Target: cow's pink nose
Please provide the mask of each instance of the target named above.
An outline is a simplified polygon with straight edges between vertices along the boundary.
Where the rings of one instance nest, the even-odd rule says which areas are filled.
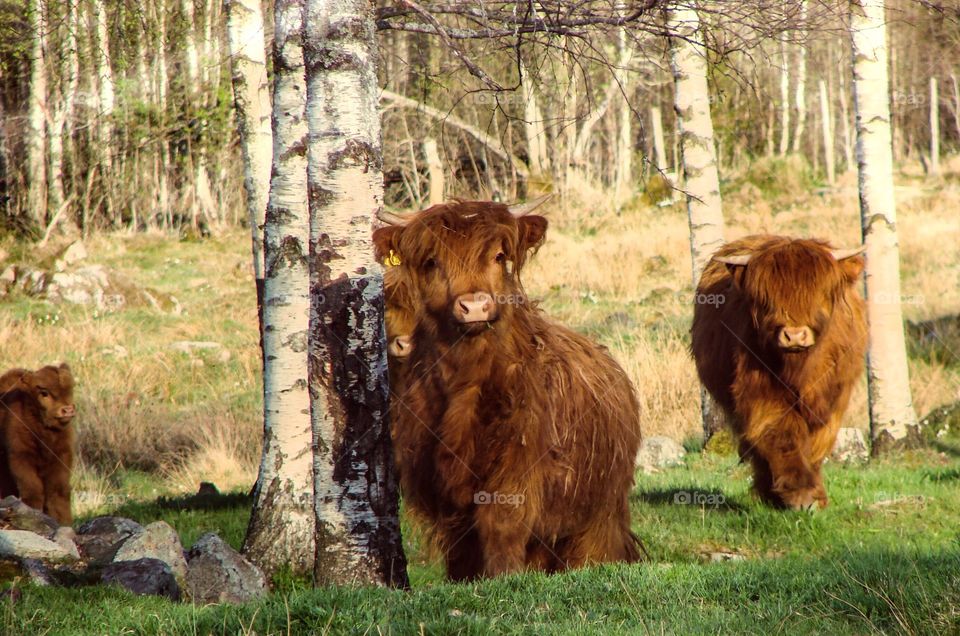
[[[58,413],[58,417],[61,419],[65,419],[74,417],[76,413],[75,405],[69,405],[67,406],[60,406]]]
[[[388,344],[388,354],[395,358],[404,358],[410,355],[412,351],[412,337],[407,335],[393,337]]]
[[[809,327],[804,326],[802,327],[785,327],[781,329],[778,338],[778,343],[781,348],[788,349],[804,349],[813,345],[816,340],[812,331]]]
[[[461,323],[468,323],[483,322],[491,320],[495,317],[495,304],[492,297],[488,294],[484,292],[473,292],[475,293],[466,294],[459,296],[454,303],[453,313],[457,321]]]

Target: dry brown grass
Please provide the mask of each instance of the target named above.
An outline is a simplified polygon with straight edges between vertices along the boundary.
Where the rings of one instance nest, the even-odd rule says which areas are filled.
[[[24,299],[6,300],[0,318],[0,369],[66,360],[73,366],[78,382],[80,464],[74,477],[78,513],[114,506],[127,495],[123,474],[133,468],[164,476],[150,485],[157,494],[194,491],[200,481],[212,481],[222,489],[250,487],[256,474],[262,428],[260,370],[253,289],[249,276],[247,236],[237,230],[201,243],[180,242],[161,235],[106,235],[88,240],[90,259],[117,269],[137,283],[176,295],[186,309],[182,316],[162,315],[149,310],[129,310],[106,315],[80,308],[60,308]],[[576,197],[554,202],[548,212],[553,221],[547,242],[524,274],[528,290],[554,319],[594,336],[611,350],[635,383],[643,410],[644,434],[665,434],[681,440],[699,434],[698,384],[687,349],[692,286],[684,206],[650,207],[634,201],[617,214],[609,194],[583,183]],[[960,188],[951,183],[905,179],[898,184],[901,241],[906,318],[917,321],[960,313]],[[857,244],[860,232],[854,175],[846,174],[831,194],[768,197],[748,183],[725,197],[729,239],[758,231],[824,237],[844,246]],[[911,361],[911,381],[918,414],[960,398],[958,367],[918,358]],[[213,340],[221,343],[232,355],[226,363],[209,354],[187,355],[170,350],[169,343],[178,340]],[[866,392],[862,381],[847,416],[847,425],[867,427]]]

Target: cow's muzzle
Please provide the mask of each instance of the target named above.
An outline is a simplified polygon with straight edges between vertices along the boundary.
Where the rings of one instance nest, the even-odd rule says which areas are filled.
[[[456,321],[462,324],[468,324],[489,322],[495,320],[497,316],[497,306],[493,297],[485,292],[474,292],[461,295],[456,298],[453,305],[453,315]]]
[[[812,329],[806,326],[800,327],[785,327],[781,328],[778,334],[777,344],[782,349],[789,352],[796,352],[803,351],[811,347],[815,342],[815,337]]]
[[[412,337],[408,335],[403,335],[392,338],[388,343],[388,354],[392,357],[399,359],[403,359],[409,356],[412,351]]]

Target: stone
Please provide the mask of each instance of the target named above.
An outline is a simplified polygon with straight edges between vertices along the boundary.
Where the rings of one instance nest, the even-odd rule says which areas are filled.
[[[683,464],[686,451],[681,445],[671,438],[664,436],[653,436],[643,439],[636,461],[636,466],[646,473],[656,472],[661,469]]]
[[[73,265],[86,259],[88,254],[84,244],[82,240],[77,240],[68,246],[55,261],[55,268],[57,272],[62,272]]]
[[[0,501],[0,529],[27,530],[48,539],[52,539],[59,525],[56,520],[42,512],[27,505],[15,496],[8,496]]]
[[[220,492],[216,485],[211,482],[201,482],[197,493],[195,493],[199,496],[212,496],[219,495]]]
[[[50,571],[42,561],[35,559],[11,557],[0,557],[0,582],[10,582],[18,579],[27,581],[33,584],[41,586],[48,586],[54,584],[54,579]]]
[[[185,587],[188,594],[195,603],[244,603],[264,596],[267,591],[266,579],[260,569],[250,562],[214,533],[209,533],[200,537],[187,553],[189,567]]]
[[[144,528],[140,523],[121,517],[108,516],[96,518],[80,526],[77,533],[76,542],[82,555],[89,559],[97,561],[110,561],[122,543],[132,536],[143,532]]]
[[[863,433],[860,429],[844,427],[839,429],[835,444],[829,459],[838,462],[847,463],[866,462],[869,456],[869,450]]]
[[[75,560],[73,554],[61,545],[32,532],[23,530],[0,530],[0,557],[15,557],[23,559],[37,559],[50,562],[65,562]]]
[[[146,526],[141,532],[134,534],[125,540],[118,548],[112,560],[113,562],[128,561],[144,558],[152,558],[166,562],[178,579],[182,579],[186,576],[188,568],[181,543],[178,534],[170,525],[163,521],[156,521]]]
[[[128,560],[111,563],[103,569],[101,580],[106,584],[116,584],[137,595],[153,595],[165,597],[176,602],[180,599],[180,589],[176,577],[168,564],[160,559],[146,557],[133,560]]]
[[[57,529],[51,540],[65,549],[70,555],[72,559],[79,560],[81,557],[75,542],[76,534],[74,530],[68,526],[64,526]]]

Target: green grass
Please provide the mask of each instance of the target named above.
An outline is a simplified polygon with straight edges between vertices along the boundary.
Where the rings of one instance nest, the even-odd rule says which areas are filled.
[[[945,440],[939,450],[925,450],[863,466],[830,465],[825,469],[831,507],[815,514],[782,512],[763,507],[749,494],[749,472],[730,458],[692,454],[684,466],[651,476],[639,476],[632,502],[635,528],[651,555],[642,565],[596,567],[556,576],[527,574],[467,585],[450,585],[442,580],[442,571],[414,528],[404,524],[413,590],[405,591],[362,588],[311,588],[303,582],[283,577],[267,600],[239,607],[199,607],[130,595],[116,588],[53,589],[25,586],[17,603],[3,602],[1,629],[16,634],[228,634],[345,633],[435,634],[768,633],[953,633],[960,629],[960,456],[956,440]],[[161,518],[175,526],[188,547],[203,532],[216,531],[235,547],[243,540],[250,500],[245,492],[209,497],[161,498],[147,503],[129,502],[113,511],[145,523]],[[680,505],[686,493],[711,497],[719,505]],[[711,562],[710,553],[738,555],[735,561]],[[124,478],[135,491],[138,476]]]

